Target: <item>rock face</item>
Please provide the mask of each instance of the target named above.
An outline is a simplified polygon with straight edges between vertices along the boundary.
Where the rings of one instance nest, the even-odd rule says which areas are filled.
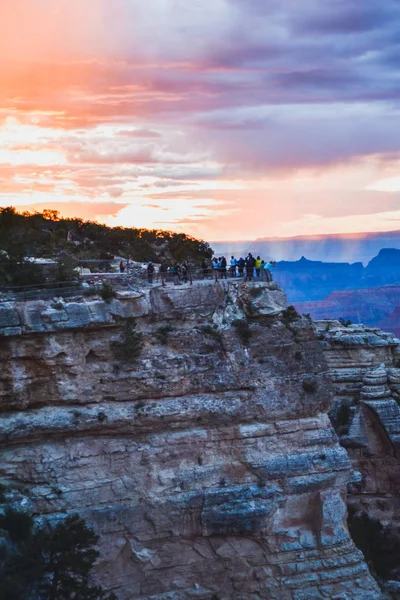
[[[325,353],[334,387],[334,395],[332,407],[332,417],[342,445],[346,448],[356,470],[361,474],[360,479],[350,486],[351,493],[348,497],[348,504],[357,510],[365,510],[369,516],[378,520],[383,524],[400,530],[400,464],[398,458],[398,453],[400,446],[400,340],[377,329],[360,326],[344,327],[334,320],[317,322],[319,337],[324,339]]]
[[[347,481],[354,478],[346,450],[340,446],[327,416],[332,393],[326,363],[312,323],[308,319],[291,320],[285,315],[286,299],[276,284],[204,283],[188,287],[154,288],[148,293],[126,295],[107,304],[99,300],[79,300],[62,305],[39,302],[1,305],[0,316],[0,453],[0,480],[3,485],[26,489],[31,509],[54,518],[77,511],[99,532],[101,557],[95,575],[104,587],[114,591],[120,600],[252,599],[287,600],[338,599],[365,600],[381,598],[378,589],[347,531],[345,497]],[[129,360],[135,342],[132,318],[142,335],[143,347],[136,363]],[[386,395],[384,376],[373,374],[366,386],[376,385]],[[383,357],[391,355],[391,347],[376,336],[376,347]],[[127,353],[124,361],[115,357],[115,342]]]

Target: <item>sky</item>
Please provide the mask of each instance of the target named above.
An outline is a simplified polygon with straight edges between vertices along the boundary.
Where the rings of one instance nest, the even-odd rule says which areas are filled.
[[[159,0],[0,0],[0,206],[14,205],[20,210],[55,209],[65,216],[77,216],[113,225],[170,229],[210,240],[249,240],[260,237],[400,229],[400,2],[396,0]]]

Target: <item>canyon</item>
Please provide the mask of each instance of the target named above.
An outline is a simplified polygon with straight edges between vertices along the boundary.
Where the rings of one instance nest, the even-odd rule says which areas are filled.
[[[360,551],[355,547],[346,526],[346,502],[390,522],[399,522],[396,449],[400,433],[397,398],[400,393],[399,339],[369,328],[345,328],[335,321],[314,322],[294,315],[277,283],[243,283],[233,280],[120,292],[108,303],[97,297],[0,303],[0,483],[17,505],[55,521],[70,513],[80,513],[101,537],[95,579],[122,600],[250,599],[291,600],[374,600],[383,597]],[[343,403],[348,407],[348,420],[338,425],[337,416]]]

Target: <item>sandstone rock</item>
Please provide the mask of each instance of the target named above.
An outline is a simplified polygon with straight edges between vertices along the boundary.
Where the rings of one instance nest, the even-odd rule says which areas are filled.
[[[156,287],[141,294],[120,295],[108,305],[98,299],[64,303],[61,310],[41,301],[9,306],[8,315],[19,314],[16,324],[9,315],[2,330],[14,330],[0,345],[0,479],[9,485],[29,490],[30,508],[53,519],[78,511],[100,535],[96,580],[123,600],[175,600],[220,598],[226,600],[284,600],[345,597],[351,589],[351,600],[378,600],[380,592],[346,531],[344,495],[352,468],[346,451],[340,447],[327,416],[332,389],[326,374],[328,368],[311,322],[302,318],[290,329],[275,317],[287,306],[284,294],[275,285],[206,283],[191,286]],[[122,342],[125,318],[133,316],[143,337],[143,348],[136,362],[115,360],[112,342]],[[246,321],[251,338],[245,343],[231,324],[237,316]],[[316,384],[307,392],[302,383],[310,377]],[[382,409],[368,408],[371,414],[383,415]],[[358,368],[350,377],[361,382]]]
[[[10,328],[18,326],[20,323],[19,317],[14,307],[9,303],[0,303],[0,332],[2,328]]]

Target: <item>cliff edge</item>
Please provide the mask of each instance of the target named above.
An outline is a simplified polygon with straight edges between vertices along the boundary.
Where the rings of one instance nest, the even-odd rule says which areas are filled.
[[[296,317],[287,307],[285,295],[276,284],[258,283],[241,284],[233,281],[164,288],[157,286],[142,293],[122,293],[108,304],[97,298],[68,301],[8,303],[0,304],[0,481],[3,486],[24,490],[30,501],[24,505],[53,519],[77,511],[100,534],[100,558],[95,575],[105,588],[114,591],[120,600],[252,599],[287,600],[375,600],[381,596],[360,552],[354,546],[346,526],[345,486],[355,478],[346,450],[342,448],[328,418],[332,389],[322,344],[310,319]]]

